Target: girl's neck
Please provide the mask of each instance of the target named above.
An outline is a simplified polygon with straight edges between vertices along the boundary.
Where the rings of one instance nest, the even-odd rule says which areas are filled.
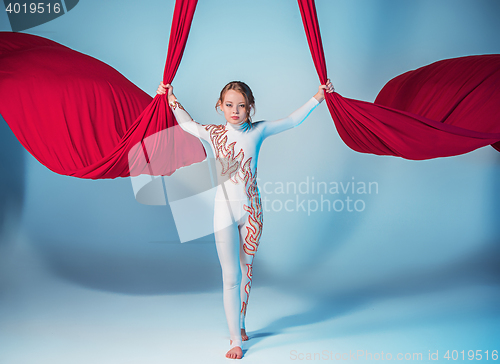
[[[237,124],[233,124],[226,121],[226,127],[229,129],[240,131],[242,132],[247,130],[251,127],[251,123],[247,121]]]

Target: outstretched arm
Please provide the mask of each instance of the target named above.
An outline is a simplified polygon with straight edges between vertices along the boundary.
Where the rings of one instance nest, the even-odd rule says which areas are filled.
[[[166,85],[162,83],[158,86],[157,94],[164,94],[168,92],[168,102],[171,109],[180,127],[185,131],[197,137],[208,141],[209,139],[208,131],[200,124],[194,121],[189,114],[177,100],[173,92],[173,87],[169,84]]]
[[[300,125],[314,109],[316,106],[324,100],[324,91],[333,92],[334,90],[330,80],[328,79],[326,85],[320,85],[317,93],[306,103],[285,118],[273,121],[266,121],[262,122],[262,132],[263,138],[273,135]]]

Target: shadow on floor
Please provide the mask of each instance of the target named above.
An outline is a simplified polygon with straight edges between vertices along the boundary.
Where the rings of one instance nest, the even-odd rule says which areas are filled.
[[[496,241],[464,259],[439,268],[425,272],[408,272],[378,283],[350,290],[332,292],[322,295],[317,292],[304,292],[304,294],[313,297],[318,297],[314,305],[309,309],[301,313],[279,318],[259,330],[248,333],[251,339],[249,345],[253,346],[269,336],[278,335],[289,329],[313,324],[340,317],[364,308],[382,300],[397,298],[416,296],[421,294],[445,291],[456,288],[477,285],[500,285],[500,241]],[[393,328],[413,322],[417,324],[429,319],[435,320],[440,319],[431,311],[424,315],[418,314],[401,321],[399,317],[390,320],[378,321],[374,324],[365,322],[340,332],[333,332],[329,335],[320,334],[322,338],[364,333],[368,331]],[[451,306],[448,315],[454,316],[456,310]],[[297,287],[293,288],[297,291]]]

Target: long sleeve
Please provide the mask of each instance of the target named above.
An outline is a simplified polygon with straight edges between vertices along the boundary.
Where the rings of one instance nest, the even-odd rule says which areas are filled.
[[[293,112],[285,118],[273,121],[262,121],[262,136],[264,139],[271,135],[276,134],[300,125],[315,108],[319,103],[313,96],[311,99],[298,109]]]
[[[176,119],[180,127],[185,131],[195,136],[204,140],[209,141],[210,137],[208,132],[203,125],[200,124],[193,120],[189,114],[184,109],[178,102],[175,108],[171,108]]]

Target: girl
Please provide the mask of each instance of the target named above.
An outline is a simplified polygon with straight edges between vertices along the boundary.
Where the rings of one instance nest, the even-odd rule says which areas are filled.
[[[194,121],[177,100],[170,84],[160,84],[156,93],[164,94],[168,91],[168,102],[178,123],[183,130],[209,142],[219,163],[217,172],[218,184],[215,200],[214,223],[214,232],[216,247],[222,270],[223,280],[223,303],[231,337],[230,350],[226,353],[226,357],[240,359],[242,355],[242,341],[248,340],[245,328],[245,317],[252,280],[252,265],[262,231],[263,218],[261,201],[257,183],[257,160],[261,144],[268,137],[299,125],[324,98],[324,91],[333,92],[333,87],[329,79],[326,84],[319,86],[318,92],[304,105],[285,118],[274,121],[251,122],[250,113],[255,110],[255,101],[251,90],[245,83],[238,81],[229,82],[222,90],[216,105],[223,113],[227,123],[223,125],[208,124],[202,125]]]

